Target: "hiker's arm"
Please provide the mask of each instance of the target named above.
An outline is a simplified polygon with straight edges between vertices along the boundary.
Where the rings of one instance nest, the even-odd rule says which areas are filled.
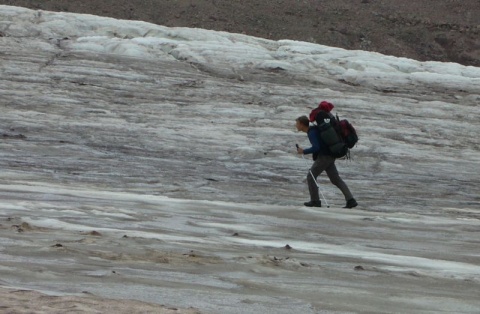
[[[305,155],[318,153],[320,150],[319,140],[317,136],[318,133],[316,132],[308,132],[308,137],[312,145],[312,147],[303,150],[303,154]]]

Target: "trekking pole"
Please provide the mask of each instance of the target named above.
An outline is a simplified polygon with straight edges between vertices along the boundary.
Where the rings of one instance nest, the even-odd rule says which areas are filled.
[[[318,190],[320,193],[324,201],[328,209],[329,207],[328,203],[320,187],[311,170],[311,169],[308,164],[303,154],[302,153],[302,158],[304,161],[307,167],[308,169],[309,167],[309,172],[312,177],[312,178],[317,186]],[[298,144],[296,144],[296,147],[299,148]]]

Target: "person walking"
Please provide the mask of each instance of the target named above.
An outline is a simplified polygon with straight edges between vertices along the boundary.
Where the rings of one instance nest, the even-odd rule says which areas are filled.
[[[331,182],[340,189],[344,196],[346,201],[346,206],[343,208],[355,208],[358,204],[344,181],[340,177],[335,164],[335,158],[331,156],[327,145],[324,144],[320,138],[318,128],[315,126],[310,126],[310,119],[306,116],[301,116],[296,119],[296,130],[307,133],[308,138],[311,144],[311,147],[304,149],[297,145],[297,154],[307,155],[312,154],[314,162],[307,176],[307,182],[310,195],[310,201],[304,203],[305,206],[310,207],[321,207],[321,200],[320,200],[318,187],[315,179],[324,171],[325,171]]]

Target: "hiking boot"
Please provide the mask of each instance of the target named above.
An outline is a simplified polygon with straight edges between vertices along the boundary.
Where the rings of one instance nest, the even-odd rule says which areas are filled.
[[[353,198],[349,200],[348,200],[345,207],[343,208],[353,208],[357,206],[358,205],[357,201]]]
[[[321,201],[319,200],[317,201],[312,201],[306,202],[305,201],[304,206],[309,207],[321,207]]]

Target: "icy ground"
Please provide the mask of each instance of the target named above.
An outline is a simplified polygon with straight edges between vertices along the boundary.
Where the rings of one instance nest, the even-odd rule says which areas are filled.
[[[82,15],[54,13],[0,6],[0,285],[55,294],[74,294],[138,300],[181,307],[194,307],[205,313],[476,313],[480,312],[480,139],[480,69],[452,64],[416,61],[285,40],[276,42],[241,35],[193,29],[175,28]],[[353,122],[361,136],[350,161],[338,160],[336,165],[360,204],[357,209],[345,210],[343,196],[324,176],[319,180],[331,208],[309,209],[301,206],[308,198],[305,182],[308,166],[295,152],[295,142],[307,147],[307,135],[294,132],[294,119],[315,107],[323,99],[335,103],[335,112]]]

